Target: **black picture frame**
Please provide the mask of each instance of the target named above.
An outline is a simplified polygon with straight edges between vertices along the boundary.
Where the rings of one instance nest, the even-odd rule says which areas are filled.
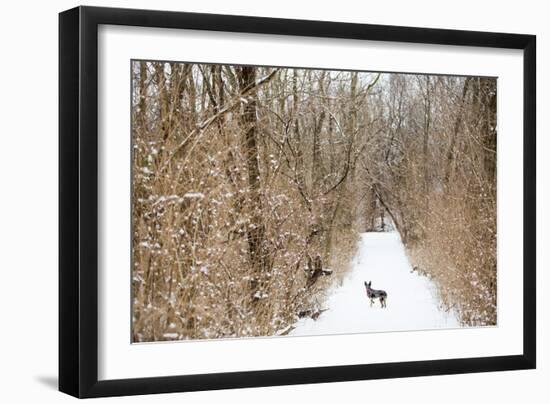
[[[78,7],[59,14],[59,319],[59,390],[77,397],[96,397],[314,383],[525,369],[533,369],[536,365],[536,164],[536,36],[526,35],[313,21],[175,12],[87,7]],[[98,374],[98,67],[98,28],[99,24],[301,36],[447,45],[455,45],[523,50],[523,140],[524,144],[523,235],[523,351],[521,355],[322,367],[210,374],[202,374],[99,381]]]

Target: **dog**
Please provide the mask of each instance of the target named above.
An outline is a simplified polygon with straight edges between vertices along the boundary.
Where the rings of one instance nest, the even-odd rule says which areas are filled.
[[[370,299],[370,304],[371,308],[374,303],[374,299],[378,298],[380,302],[382,308],[386,308],[387,296],[387,292],[383,290],[376,290],[371,288],[372,281],[369,281],[368,284],[365,280],[364,284],[366,288],[367,297]]]

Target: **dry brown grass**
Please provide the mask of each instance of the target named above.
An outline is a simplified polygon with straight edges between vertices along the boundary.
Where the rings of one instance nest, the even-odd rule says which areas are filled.
[[[496,254],[496,207],[494,199],[489,197],[473,201],[462,198],[447,198],[441,195],[430,199],[430,215],[425,218],[425,237],[418,242],[410,243],[407,250],[412,264],[417,266],[435,282],[443,307],[447,310],[454,310],[464,326],[489,326],[497,324],[497,285]]]
[[[246,229],[253,225],[252,214],[247,208],[249,198],[245,178],[239,174],[245,172],[244,159],[240,154],[237,130],[227,129],[231,147],[220,141],[214,131],[205,135],[193,153],[192,163],[178,162],[169,165],[165,173],[159,175],[158,163],[148,161],[140,167],[141,156],[150,156],[155,144],[143,139],[136,139],[134,182],[134,271],[133,333],[135,341],[155,341],[178,338],[209,338],[271,335],[293,323],[299,311],[316,309],[320,301],[318,293],[327,287],[329,280],[321,277],[314,288],[307,288],[306,256],[327,255],[323,250],[325,237],[310,246],[306,241],[310,227],[316,220],[313,214],[305,214],[303,204],[284,180],[266,181],[262,197],[263,204],[270,207],[266,215],[266,237],[270,244],[271,270],[258,279],[253,264],[249,259]],[[355,237],[347,230],[333,236],[332,246],[325,261],[338,273],[342,272],[354,251]],[[235,185],[222,170],[228,158],[234,161]],[[248,293],[253,277],[264,286],[255,296]]]

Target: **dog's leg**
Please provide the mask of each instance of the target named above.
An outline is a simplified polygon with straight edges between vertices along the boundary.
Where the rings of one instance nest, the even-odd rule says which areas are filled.
[[[374,299],[372,298],[370,298],[370,307],[372,307],[374,303]]]

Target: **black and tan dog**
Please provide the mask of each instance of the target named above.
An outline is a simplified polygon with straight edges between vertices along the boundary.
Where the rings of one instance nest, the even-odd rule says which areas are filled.
[[[387,295],[386,291],[382,290],[376,290],[371,288],[372,281],[369,281],[368,284],[365,280],[364,284],[366,288],[367,297],[371,300],[370,301],[371,308],[374,303],[374,299],[378,298],[380,302],[382,308],[386,308]]]

